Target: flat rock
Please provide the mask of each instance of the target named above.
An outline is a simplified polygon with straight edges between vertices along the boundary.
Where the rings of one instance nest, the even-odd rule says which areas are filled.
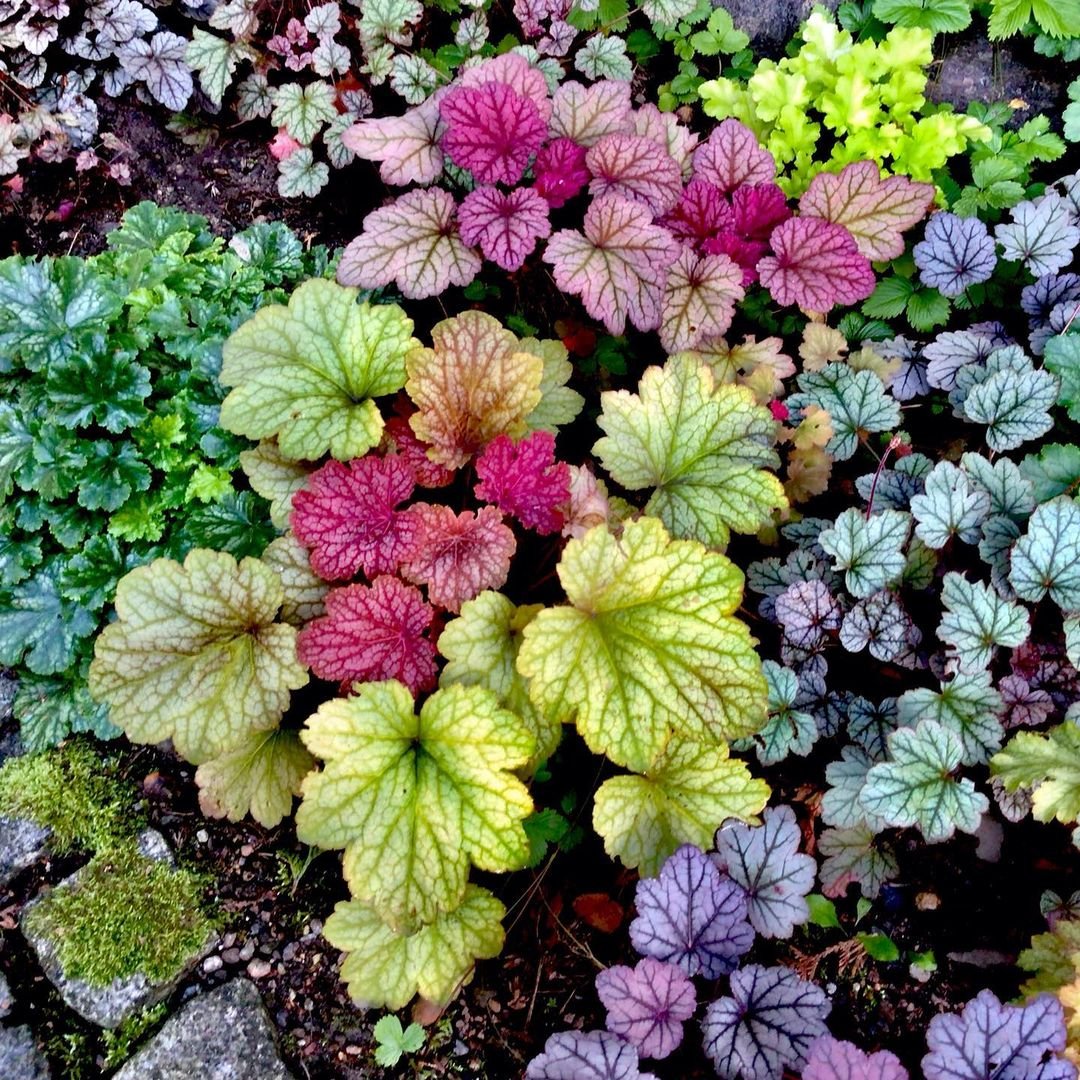
[[[26,819],[0,816],[0,887],[7,885],[16,875],[33,864],[45,855],[51,830]]]
[[[30,1028],[26,1026],[0,1027],[0,1076],[7,1080],[49,1080],[51,1073],[47,1061],[38,1049]]]
[[[3,973],[0,973],[0,1019],[7,1017],[11,1010],[13,1004],[13,1000],[7,980]]]
[[[6,672],[0,672],[0,722],[8,720],[13,716],[13,705],[18,685],[17,678]]]
[[[729,12],[736,27],[748,35],[755,55],[782,55],[784,46],[816,5],[815,0],[718,0],[713,0],[715,7],[723,7]],[[835,12],[840,0],[823,0],[824,6]]]
[[[44,973],[54,985],[67,1005],[87,1020],[105,1028],[115,1028],[128,1017],[169,997],[187,973],[212,949],[217,939],[216,932],[210,935],[202,948],[192,955],[185,966],[167,981],[155,982],[141,972],[114,980],[104,987],[64,975],[59,961],[57,944],[46,936],[33,933],[27,926],[26,914],[42,901],[38,899],[26,905],[21,922],[24,935],[36,954]],[[139,849],[149,858],[172,862],[172,855],[164,838],[154,830],[146,830],[139,837]],[[60,883],[56,888],[77,888],[83,871],[79,870]]]
[[[257,989],[248,979],[238,978],[215,990],[192,999],[164,1025],[159,1033],[115,1074],[113,1080],[190,1080],[197,1077],[218,1080],[295,1080],[278,1056],[274,1041],[274,1031]]]

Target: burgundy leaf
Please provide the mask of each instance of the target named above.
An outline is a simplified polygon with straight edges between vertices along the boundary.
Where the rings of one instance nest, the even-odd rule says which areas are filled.
[[[735,232],[749,240],[768,241],[774,229],[792,216],[784,194],[775,183],[757,183],[744,185],[732,193],[733,225]]]
[[[427,488],[441,488],[451,483],[454,477],[454,470],[430,459],[428,452],[430,445],[417,437],[411,426],[410,417],[416,410],[407,405],[402,409],[395,405],[395,414],[384,422],[384,435],[386,452],[398,458],[411,470],[418,485]]]
[[[733,220],[731,205],[720,190],[706,181],[695,179],[685,186],[679,204],[661,221],[675,236],[688,240],[696,246],[707,240],[723,229],[731,227]]]
[[[636,1047],[642,1057],[661,1059],[670,1055],[683,1040],[683,1023],[693,1015],[696,1005],[695,989],[689,978],[676,966],[647,956],[633,968],[622,965],[611,966],[598,974],[595,981],[598,997],[607,1010],[606,1027]]]
[[[505,85],[536,106],[545,125],[552,116],[552,103],[549,97],[546,80],[542,72],[531,65],[525,57],[515,52],[508,52],[485,60],[473,67],[462,67],[455,82],[461,87],[480,87],[494,83]]]
[[[500,435],[490,442],[476,461],[476,469],[479,481],[475,488],[477,498],[494,504],[501,510],[515,517],[524,525],[542,534],[561,533],[570,499],[570,471],[566,463],[555,461],[554,436],[547,431],[537,431],[515,445],[507,435]]]
[[[757,265],[768,252],[769,247],[766,242],[747,239],[730,228],[724,228],[717,235],[703,242],[703,250],[710,255],[726,255],[742,269],[742,285],[747,286],[758,281]]]
[[[326,614],[311,621],[300,631],[297,641],[297,656],[320,678],[340,681],[347,685],[357,681],[399,680],[415,694],[433,688],[436,680],[435,647],[426,636],[434,616],[434,610],[423,598],[420,591],[391,576],[385,575],[376,578],[371,586],[351,585],[329,591],[325,599]]]
[[[460,236],[466,244],[478,245],[486,258],[508,271],[518,271],[535,248],[537,240],[550,236],[548,205],[533,188],[518,188],[506,194],[493,187],[480,187],[465,197],[458,211]]]
[[[568,138],[558,138],[545,145],[538,153],[534,163],[535,188],[551,208],[559,208],[581,191],[591,178],[586,162],[587,150]]]
[[[418,531],[417,521],[407,512],[395,508],[411,496],[414,486],[413,471],[400,458],[370,455],[344,464],[333,459],[310,475],[304,487],[293,495],[292,528],[297,538],[311,550],[311,568],[321,577],[330,581],[351,579],[361,570],[368,576],[394,572],[414,547]]]

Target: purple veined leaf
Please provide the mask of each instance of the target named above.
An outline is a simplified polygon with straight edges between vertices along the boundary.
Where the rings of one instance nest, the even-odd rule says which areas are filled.
[[[932,216],[926,227],[923,240],[916,244],[913,250],[914,259],[924,285],[938,289],[944,296],[953,297],[961,295],[967,287],[987,281],[992,275],[997,263],[995,243],[985,224],[976,217],[962,217],[946,212],[938,212]]]
[[[624,1038],[636,1048],[642,1057],[662,1059],[670,1055],[683,1040],[683,1021],[690,1019],[696,1008],[695,986],[678,966],[646,956],[633,968],[623,965],[612,966],[599,973],[595,981],[598,996],[607,1011],[606,1025],[608,1030]]]
[[[754,964],[739,969],[730,978],[731,996],[722,998],[709,1005],[701,1025],[705,1050],[721,1080],[781,1080],[785,1067],[799,1070],[814,1040],[827,1033],[825,1021],[831,1006],[824,992],[812,983],[803,980],[787,967],[765,967]]]
[[[905,402],[928,393],[930,389],[927,373],[928,364],[922,354],[921,345],[902,336],[873,344],[874,352],[885,359],[899,360],[900,364],[899,370],[894,374],[888,384],[890,392],[898,401]]]
[[[895,1055],[883,1050],[869,1055],[850,1042],[837,1040],[832,1035],[822,1035],[810,1046],[801,1080],[909,1080],[909,1074]]]
[[[1071,301],[1080,301],[1080,275],[1073,273],[1044,275],[1032,284],[1025,287],[1021,293],[1021,307],[1029,317],[1033,327],[1048,321],[1051,311],[1061,303]]]
[[[747,892],[749,920],[756,931],[766,937],[786,938],[791,936],[795,925],[805,922],[810,914],[804,897],[813,887],[816,865],[813,857],[798,852],[801,836],[794,812],[788,805],[766,808],[761,825],[756,827],[737,822],[722,826],[715,835],[716,854],[712,857],[719,868]]]
[[[601,80],[587,87],[576,81],[565,82],[555,91],[549,127],[551,138],[564,137],[587,149],[603,138],[615,133],[632,131],[633,125],[629,83],[611,80]]]
[[[586,165],[593,177],[589,187],[590,193],[597,197],[607,194],[618,194],[647,206],[655,216],[668,212],[678,204],[682,193],[681,171],[677,163],[659,144],[645,137],[629,134],[613,134],[601,138],[587,152]]]
[[[754,932],[747,919],[747,902],[743,889],[721,874],[710,858],[692,845],[683,845],[666,860],[658,877],[639,880],[636,893],[637,916],[629,927],[630,941],[640,954],[675,964],[689,976],[700,974],[711,980],[732,972],[753,943]]]
[[[1066,1047],[1066,1030],[1062,1005],[1056,998],[1046,994],[1040,995],[1023,1006],[1003,1005],[990,990],[983,990],[958,1013],[939,1014],[931,1021],[927,1034],[928,1054],[921,1060],[925,1080],[1076,1080],[1078,1070],[1071,1063],[1056,1056]]]
[[[465,197],[458,212],[460,238],[468,245],[479,246],[485,257],[507,271],[518,271],[536,246],[537,241],[551,235],[547,204],[534,188],[517,188],[508,193],[487,186],[477,188]]]
[[[520,180],[530,160],[544,143],[548,131],[537,104],[504,83],[487,83],[479,87],[458,86],[447,91],[440,103],[440,115],[446,126],[440,145],[448,157],[461,168],[468,169],[478,182],[514,184]]]
[[[168,31],[159,31],[151,39],[133,38],[119,47],[117,57],[123,69],[132,79],[143,82],[154,99],[173,111],[180,111],[186,105],[194,87],[191,71],[184,57],[189,44],[183,37]]]
[[[772,182],[776,174],[775,162],[767,150],[760,147],[754,134],[738,120],[728,118],[714,128],[708,139],[695,150],[693,161],[694,177],[711,183],[725,194],[729,194],[744,184]]]
[[[842,620],[842,611],[824,581],[812,581],[794,582],[776,598],[775,613],[787,639],[800,648],[811,649],[817,646],[827,633],[838,631]]]
[[[605,1031],[582,1032],[568,1031],[554,1034],[546,1040],[544,1052],[527,1065],[526,1080],[658,1080],[654,1074],[640,1072],[638,1054],[634,1047],[615,1034]]]
[[[730,327],[736,304],[745,295],[741,270],[727,255],[699,255],[687,248],[681,252],[671,268],[664,288],[659,333],[661,344],[668,353],[701,347],[723,336]]]
[[[993,351],[1013,342],[999,323],[988,323],[970,327],[962,331],[948,331],[939,335],[934,341],[923,348],[923,357],[928,361],[927,380],[931,387],[947,391],[955,390],[957,372],[965,366],[984,363]]]
[[[1002,722],[1006,730],[1022,727],[1036,727],[1046,722],[1054,712],[1054,704],[1049,694],[1041,689],[1035,689],[1021,676],[1013,674],[1002,677],[996,685],[1001,695],[1003,708]]]
[[[1052,189],[1036,200],[1022,202],[1011,210],[1012,222],[995,226],[995,238],[1003,247],[1002,258],[1008,261],[1020,261],[1037,277],[1062,270],[1072,261],[1073,251],[1080,242],[1080,230],[1074,222],[1070,203]]]
[[[537,43],[537,51],[544,56],[563,58],[568,54],[578,34],[578,29],[562,19],[554,19],[549,24],[548,31]]]
[[[438,143],[445,129],[439,114],[439,103],[445,91],[438,90],[423,102],[400,117],[386,117],[362,120],[354,124],[342,134],[341,140],[345,147],[364,160],[380,162],[379,175],[386,184],[405,186],[413,182],[425,185],[434,182],[443,171],[444,157]]]
[[[524,34],[530,38],[535,38],[540,36],[544,28],[542,24],[560,15],[564,9],[561,3],[550,0],[514,0],[513,11],[515,17],[520,23]]]
[[[856,653],[868,648],[871,656],[884,663],[893,663],[906,667],[914,667],[914,651],[922,640],[921,632],[903,606],[898,595],[889,590],[881,590],[864,599],[859,599],[845,616],[840,631],[840,642],[849,652]]]
[[[371,212],[365,219],[363,233],[347,245],[338,267],[338,280],[342,284],[374,289],[395,282],[405,298],[416,299],[437,295],[452,285],[465,286],[474,279],[482,264],[480,257],[460,240],[454,220],[456,207],[451,193],[436,188],[411,190],[391,204]]]
[[[699,136],[681,123],[675,114],[661,111],[655,104],[647,103],[635,111],[633,117],[633,129],[636,134],[650,139],[664,148],[677,163],[684,178],[689,178],[692,170],[693,151],[697,148]]]
[[[514,52],[509,52],[487,59],[473,67],[465,67],[459,72],[456,82],[459,87],[479,87],[492,83],[499,83],[509,87],[522,97],[532,102],[538,109],[543,120],[546,124],[552,116],[552,105],[544,75],[540,70],[532,66],[524,56]]]
[[[593,200],[584,217],[584,234],[569,230],[560,230],[549,239],[543,258],[552,266],[556,284],[562,291],[580,296],[586,310],[592,317],[602,320],[611,334],[622,334],[628,318],[640,330],[655,329],[660,323],[663,284],[668,269],[678,256],[681,246],[665,229],[652,223],[652,215],[646,207],[617,195],[607,195]]]
[[[850,700],[846,719],[848,735],[857,746],[878,762],[887,758],[888,737],[899,725],[897,698],[892,696],[885,697],[877,704],[862,696],[855,696]]]
[[[581,191],[590,180],[591,175],[586,165],[587,149],[566,138],[557,138],[546,144],[538,153],[533,166],[536,190],[552,208],[559,208]]]

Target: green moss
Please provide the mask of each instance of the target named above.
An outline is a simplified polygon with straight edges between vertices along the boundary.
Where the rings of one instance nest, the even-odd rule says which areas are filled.
[[[94,851],[109,845],[119,836],[131,835],[142,825],[137,815],[131,813],[133,795],[128,786],[111,775],[104,762],[86,743],[73,740],[57,750],[9,759],[0,770],[0,815],[26,818],[52,830],[52,846],[59,854],[80,847]]]
[[[176,975],[205,942],[214,925],[201,909],[202,880],[198,875],[143,856],[131,839],[101,850],[83,870],[76,884],[58,886],[26,915],[27,929],[56,943],[60,965],[64,974],[99,986],[142,970],[153,981],[164,981]]]
[[[164,1001],[149,1008],[140,1011],[124,1019],[115,1030],[102,1029],[102,1039],[105,1050],[103,1065],[106,1070],[117,1068],[128,1059],[150,1031],[161,1024],[168,1014],[168,1007]]]

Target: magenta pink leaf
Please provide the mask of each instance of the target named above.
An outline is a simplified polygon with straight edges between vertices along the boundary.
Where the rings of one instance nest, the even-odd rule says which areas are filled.
[[[417,437],[408,418],[416,411],[407,406],[402,410],[395,406],[396,415],[386,420],[384,426],[385,449],[404,463],[411,471],[418,485],[427,488],[441,488],[451,483],[454,477],[454,471],[439,463],[432,461],[427,454],[431,446]]]
[[[744,184],[771,182],[776,174],[775,163],[771,155],[759,146],[753,133],[736,119],[725,119],[711,133],[709,139],[698,147],[694,154],[694,175],[713,184],[726,194],[731,193]]]
[[[869,1055],[850,1043],[838,1040],[828,1034],[820,1036],[810,1045],[801,1080],[908,1080],[909,1074],[896,1056],[886,1050]]]
[[[742,271],[727,255],[698,255],[688,248],[683,250],[671,268],[665,287],[659,332],[661,343],[669,353],[687,349],[695,349],[724,335],[730,326],[734,313],[735,303],[743,298]]]
[[[329,591],[325,599],[326,614],[313,620],[300,630],[297,641],[297,656],[320,678],[342,682],[399,680],[415,694],[434,687],[436,679],[435,646],[425,635],[431,626],[435,611],[423,598],[419,590],[385,574],[376,578],[371,586],[351,585]]]
[[[723,230],[732,226],[733,220],[731,205],[717,187],[703,180],[692,180],[684,189],[680,201],[672,211],[663,218],[662,223],[676,236],[689,241],[697,247]]]
[[[650,138],[629,134],[614,134],[603,137],[587,152],[586,163],[594,178],[590,184],[590,192],[595,196],[619,194],[648,206],[656,216],[675,208],[680,199],[682,190],[681,170],[673,158],[657,143]]]
[[[455,222],[456,205],[450,193],[438,188],[410,190],[391,204],[371,212],[365,219],[363,233],[347,245],[339,264],[337,276],[340,283],[370,289],[395,283],[405,298],[419,299],[440,294],[452,285],[467,286],[480,270],[483,261],[476,252],[461,241]]]
[[[696,1007],[696,994],[692,981],[675,965],[646,956],[633,968],[623,965],[615,965],[600,972],[594,980],[598,997],[607,1010],[606,1028],[636,1047],[642,1057],[661,1059],[670,1055],[683,1040],[683,1023],[693,1015]]]
[[[506,85],[536,106],[545,124],[552,117],[552,105],[544,75],[540,70],[532,66],[525,57],[517,53],[508,52],[484,61],[476,66],[463,68],[456,79],[457,85],[463,87],[479,87],[493,83]]]
[[[459,515],[447,506],[420,504],[412,509],[422,525],[415,552],[403,567],[403,574],[410,580],[427,586],[430,601],[456,614],[462,605],[486,589],[498,589],[505,583],[516,544],[513,532],[503,523],[501,513],[493,507],[483,507],[475,513],[466,511]]]
[[[447,127],[441,141],[442,149],[457,166],[469,170],[478,182],[514,184],[520,180],[530,159],[545,141],[547,129],[537,104],[506,84],[491,82],[478,87],[458,86],[446,93],[440,104],[440,114]]]
[[[332,459],[309,476],[305,487],[294,494],[291,521],[293,532],[302,543],[311,549],[310,558],[312,569],[326,581],[351,579],[361,570],[368,576],[393,572],[412,551],[419,529],[410,514],[395,508],[411,496],[414,486],[413,472],[400,458],[369,455],[345,464]]]
[[[732,192],[733,228],[739,234],[748,240],[767,241],[776,227],[792,216],[783,192],[776,184],[764,182],[744,185]]]
[[[706,254],[727,256],[741,268],[742,283],[745,287],[758,281],[757,265],[768,252],[769,248],[766,242],[746,239],[731,228],[727,228],[705,241],[701,247]]]
[[[508,271],[518,271],[535,247],[538,239],[549,237],[551,231],[548,216],[548,203],[532,188],[518,188],[506,194],[493,187],[484,186],[476,189],[464,198],[458,214],[460,233],[463,241],[471,245],[478,245],[486,258]]]
[[[653,329],[659,326],[663,287],[667,271],[678,255],[682,245],[664,229],[652,223],[652,215],[646,207],[617,195],[607,195],[593,200],[584,217],[584,235],[570,230],[560,230],[549,240],[543,259],[553,266],[555,282],[561,290],[581,297],[586,310],[593,317],[602,320],[611,334],[622,334],[628,318],[640,331]]]
[[[805,310],[826,313],[836,304],[852,304],[867,297],[874,291],[875,279],[871,264],[859,251],[850,233],[843,227],[820,219],[795,217],[776,227],[771,237],[772,255],[762,258],[757,267],[762,283],[780,305],[796,304]]]
[[[536,191],[544,198],[551,208],[559,208],[581,191],[592,177],[586,165],[586,149],[567,138],[558,138],[548,143],[538,152],[533,167]]]
[[[507,435],[500,435],[490,442],[475,462],[479,482],[475,487],[476,498],[492,503],[504,512],[516,517],[522,524],[542,534],[561,533],[570,501],[570,470],[566,464],[555,460],[554,436],[547,431],[537,431],[515,445]]]
[[[550,121],[550,133],[553,138],[564,137],[584,147],[590,147],[604,137],[614,133],[632,131],[633,125],[629,82],[602,80],[587,87],[576,81],[565,82],[556,91],[553,98],[553,110]]]
[[[342,133],[341,142],[364,160],[380,162],[380,177],[385,183],[400,186],[411,183],[428,184],[437,179],[443,170],[444,158],[438,144],[444,129],[439,112],[439,103],[444,91],[437,91],[420,105],[406,112],[403,116],[361,120]]]

